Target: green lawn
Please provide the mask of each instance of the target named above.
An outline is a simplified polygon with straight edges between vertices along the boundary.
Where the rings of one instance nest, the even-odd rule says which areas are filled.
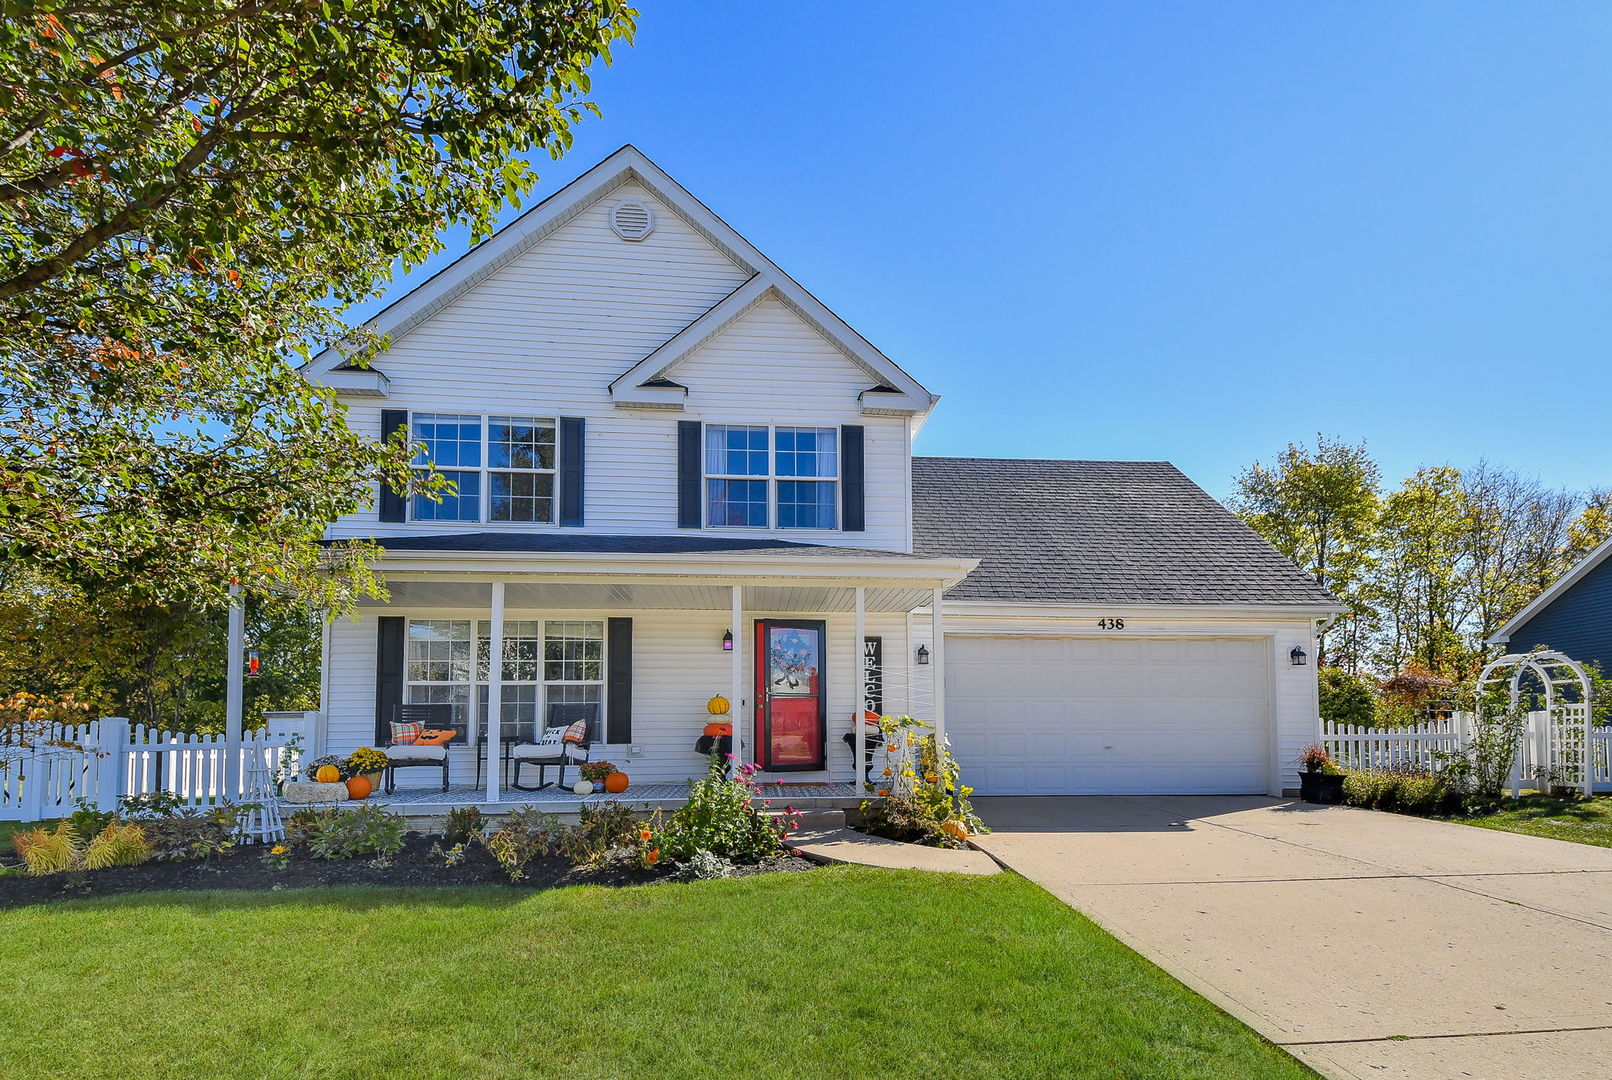
[[[1542,797],[1526,797],[1507,804],[1507,808],[1493,814],[1452,819],[1462,823],[1481,827],[1540,836],[1612,848],[1612,797],[1602,796],[1579,802],[1569,802]]]
[[[0,1054],[8,1080],[145,1076],[210,1077],[609,1078],[1065,1078],[1312,1078],[1315,1074],[1148,963],[1043,891],[1015,875],[979,878],[842,867],[737,880],[613,889],[592,886],[529,894],[492,887],[432,891],[352,889],[273,893],[148,894],[0,911]]]

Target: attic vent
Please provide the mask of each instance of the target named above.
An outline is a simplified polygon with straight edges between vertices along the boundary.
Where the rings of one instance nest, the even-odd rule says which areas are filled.
[[[654,230],[654,218],[650,208],[638,202],[622,202],[615,205],[610,212],[610,225],[614,232],[623,240],[636,241],[646,238]]]

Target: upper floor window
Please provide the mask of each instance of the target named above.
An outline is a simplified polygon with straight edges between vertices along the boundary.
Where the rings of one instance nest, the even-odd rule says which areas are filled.
[[[433,465],[453,483],[454,489],[438,502],[417,494],[412,500],[413,520],[553,523],[555,519],[556,424],[553,418],[417,413],[411,418],[412,436],[422,447],[415,460],[416,468]]]
[[[831,428],[742,425],[706,425],[705,432],[706,525],[715,527],[836,529],[837,525],[838,487],[838,430]]]

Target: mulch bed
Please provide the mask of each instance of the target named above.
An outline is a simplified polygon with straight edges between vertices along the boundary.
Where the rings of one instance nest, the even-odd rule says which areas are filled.
[[[474,846],[457,866],[449,867],[430,851],[439,838],[410,833],[390,867],[374,868],[367,857],[347,860],[315,860],[297,856],[283,872],[270,869],[263,861],[264,845],[247,846],[205,862],[150,862],[137,866],[32,877],[8,875],[0,879],[0,909],[53,901],[164,890],[179,891],[234,890],[262,891],[335,886],[440,887],[499,885],[522,892],[579,885],[625,886],[674,881],[674,867],[647,870],[623,865],[596,869],[575,868],[556,856],[530,862],[522,882],[511,883],[486,850]],[[818,864],[797,856],[787,856],[761,865],[736,867],[736,876],[809,870]]]

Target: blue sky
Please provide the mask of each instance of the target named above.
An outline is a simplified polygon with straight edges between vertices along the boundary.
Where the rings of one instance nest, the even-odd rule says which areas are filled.
[[[1561,487],[1612,486],[1612,363],[1612,6],[1600,3],[831,4],[643,3],[638,43],[595,77],[604,119],[586,121],[563,162],[539,162],[541,198],[626,141],[635,143],[884,351],[945,398],[919,439],[919,453],[1172,460],[1217,496],[1242,466],[1319,432],[1368,443],[1393,481],[1422,463],[1466,465],[1484,456]],[[440,262],[464,250],[458,234]]]

